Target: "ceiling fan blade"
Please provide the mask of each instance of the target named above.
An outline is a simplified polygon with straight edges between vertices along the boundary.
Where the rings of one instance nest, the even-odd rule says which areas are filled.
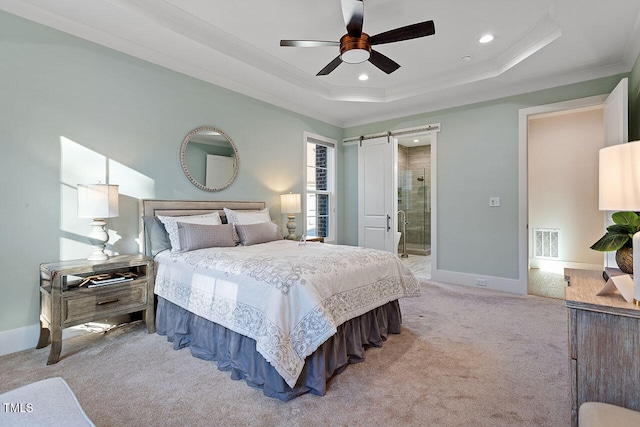
[[[400,65],[386,56],[374,50],[371,50],[370,55],[369,61],[375,66],[384,72],[389,74],[400,68]]]
[[[435,34],[435,27],[434,22],[431,20],[399,28],[378,34],[370,37],[369,41],[371,45],[376,45],[401,41],[428,36]]]
[[[328,46],[333,47],[341,45],[338,41],[329,41],[307,40],[280,40],[280,46],[303,47],[324,47]]]
[[[343,16],[347,32],[352,37],[360,37],[362,33],[364,9],[364,5],[363,0],[341,0]]]
[[[337,68],[342,62],[340,56],[338,56],[320,71],[316,74],[316,76],[320,76],[327,75]]]

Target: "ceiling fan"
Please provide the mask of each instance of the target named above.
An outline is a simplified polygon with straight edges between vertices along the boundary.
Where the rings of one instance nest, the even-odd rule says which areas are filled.
[[[363,0],[341,0],[343,16],[348,33],[341,37],[340,41],[296,40],[280,40],[280,46],[303,47],[316,47],[339,46],[341,54],[318,72],[317,76],[327,75],[337,68],[342,62],[355,64],[367,61],[389,75],[401,66],[386,56],[372,49],[372,46],[428,36],[435,34],[435,26],[432,20],[394,29],[372,36],[362,32],[364,9]]]

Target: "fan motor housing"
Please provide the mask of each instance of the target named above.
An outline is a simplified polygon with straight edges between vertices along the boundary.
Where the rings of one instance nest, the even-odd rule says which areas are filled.
[[[371,51],[371,45],[369,42],[369,35],[363,32],[360,37],[353,37],[346,34],[340,38],[340,56],[343,62],[355,64],[367,61],[369,59]]]

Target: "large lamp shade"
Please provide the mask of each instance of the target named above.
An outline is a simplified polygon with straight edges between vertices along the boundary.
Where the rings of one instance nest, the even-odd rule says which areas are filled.
[[[640,211],[640,141],[635,141],[601,149],[599,153],[599,209],[603,211]]]
[[[285,194],[281,195],[281,212],[289,214],[290,213],[301,213],[301,198],[300,194],[288,193],[290,194]]]
[[[119,185],[112,185],[100,184],[86,185],[78,184],[78,217],[83,218],[108,218],[119,216],[118,197]]]

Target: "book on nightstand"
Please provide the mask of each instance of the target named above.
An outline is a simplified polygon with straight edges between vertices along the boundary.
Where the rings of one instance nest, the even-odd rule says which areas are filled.
[[[134,279],[131,277],[116,277],[114,278],[104,279],[92,280],[88,283],[91,283],[86,287],[90,288],[110,285],[112,284],[116,284],[131,281]]]

